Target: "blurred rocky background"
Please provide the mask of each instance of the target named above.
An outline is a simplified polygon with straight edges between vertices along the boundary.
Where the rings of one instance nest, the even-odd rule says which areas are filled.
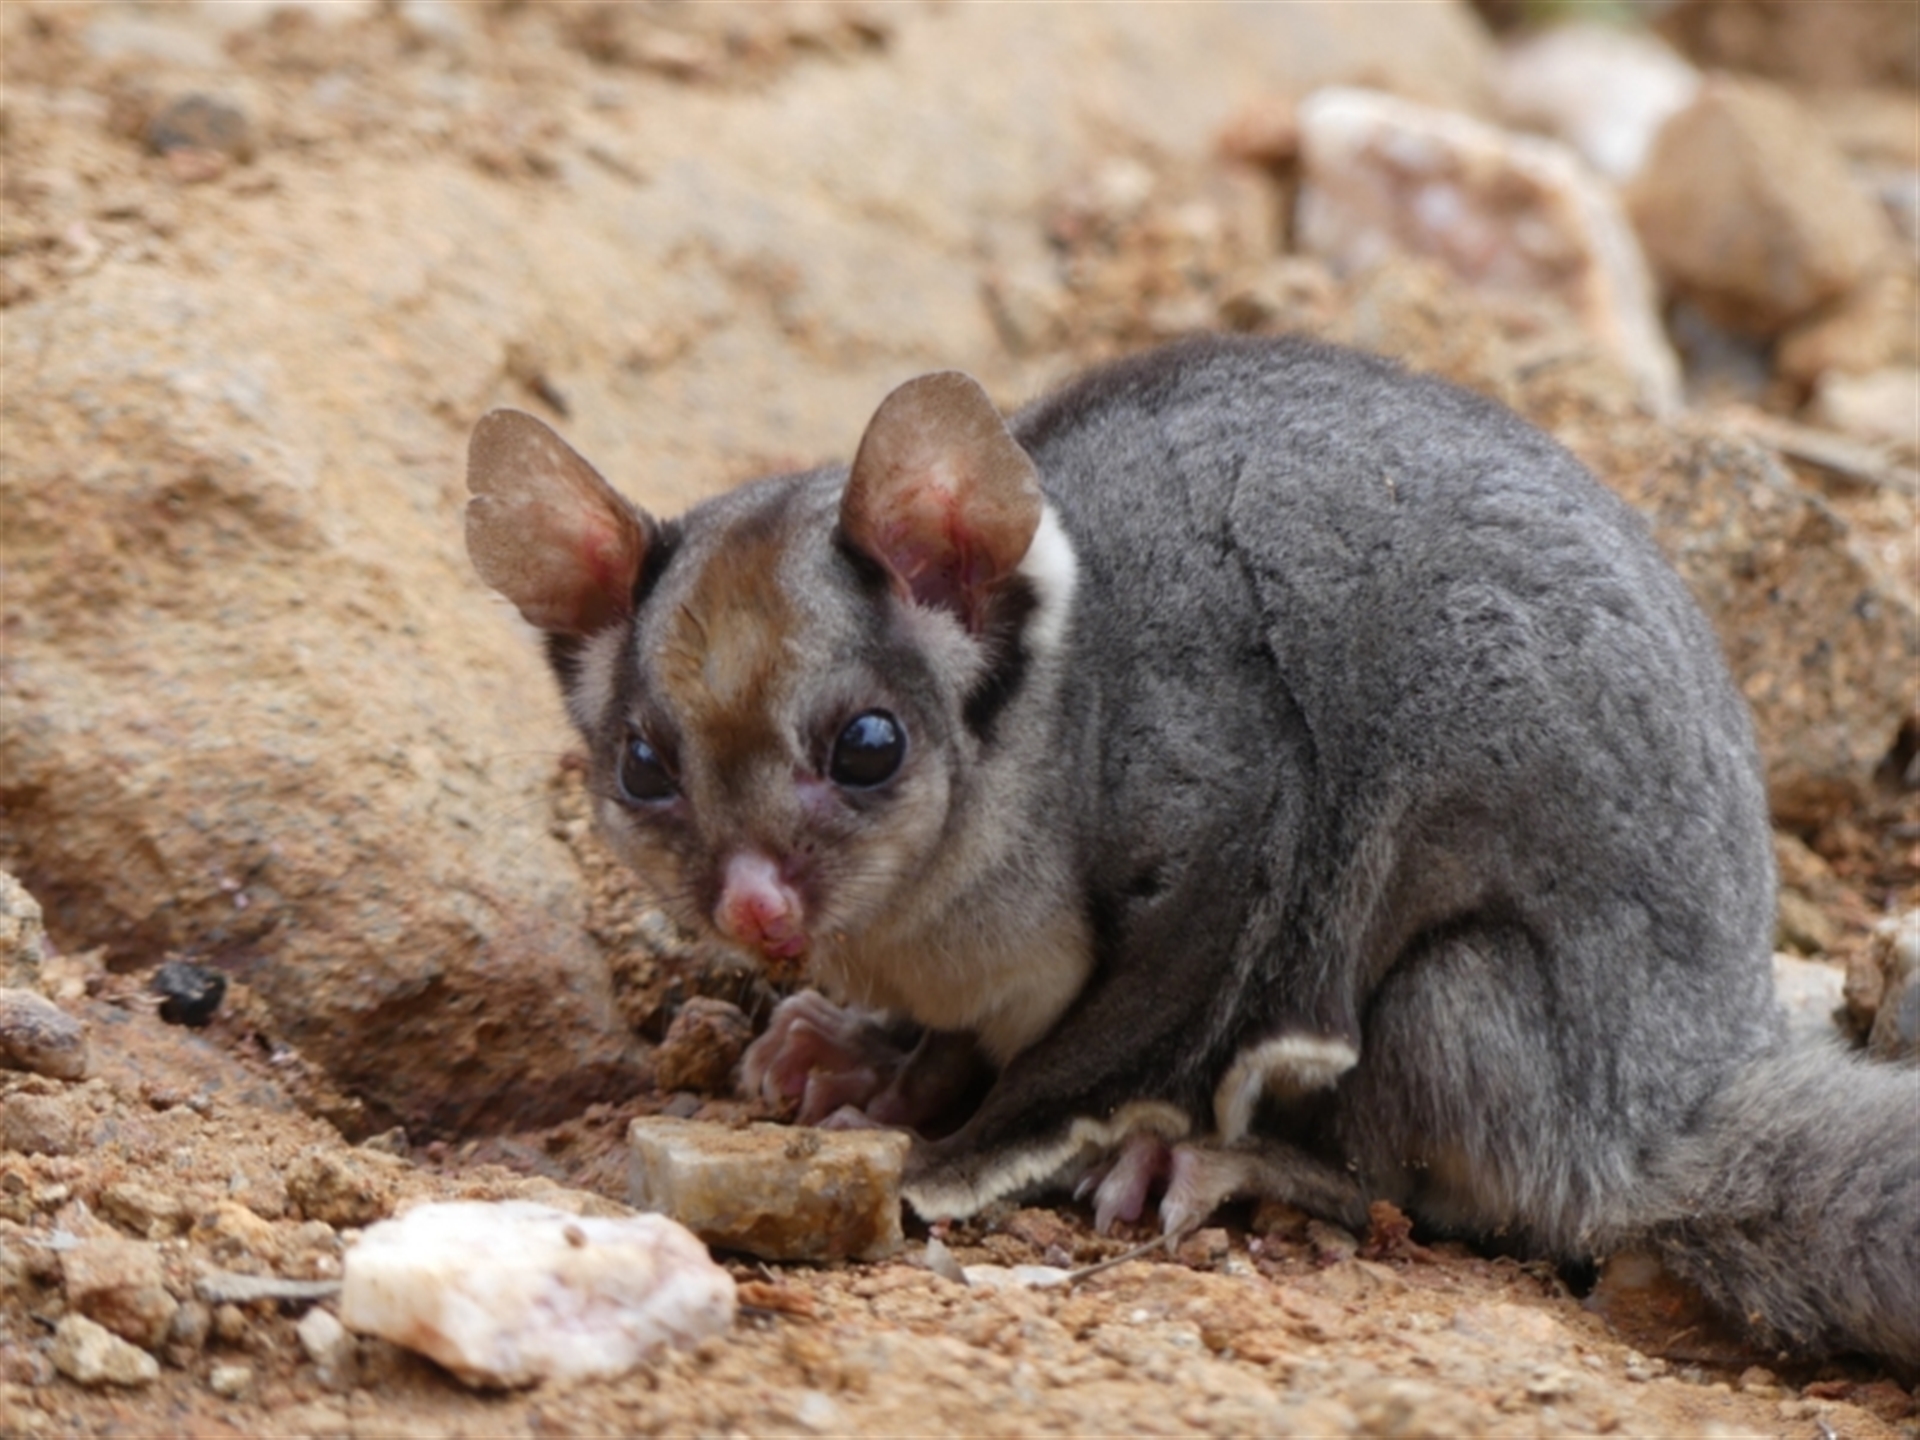
[[[1849,1022],[1861,1037],[1898,1032],[1920,871],[1920,11],[1907,4],[1694,0],[1648,3],[1041,5],[391,0],[182,0],[164,5],[13,0],[0,11],[0,860],[21,883],[14,984],[89,1027],[109,1098],[63,1113],[59,1021],[25,1009],[20,1054],[60,1053],[8,1110],[27,1153],[86,1153],[119,1106],[214,1093],[421,1159],[475,1154],[553,1169],[556,1127],[654,1089],[662,1044],[689,998],[759,1006],[763,989],[667,929],[592,838],[569,737],[529,634],[469,573],[460,542],[465,435],[480,412],[504,403],[545,415],[635,498],[663,513],[751,474],[847,454],[878,397],[912,373],[959,366],[1012,406],[1088,362],[1198,330],[1303,331],[1381,352],[1498,397],[1556,434],[1641,509],[1717,624],[1764,744],[1784,875],[1780,945],[1810,1024],[1828,1025],[1850,961]],[[229,1195],[286,1205],[285,1186],[249,1161]],[[715,1068],[672,1040],[668,1076]],[[22,1196],[93,1182],[26,1177]]]

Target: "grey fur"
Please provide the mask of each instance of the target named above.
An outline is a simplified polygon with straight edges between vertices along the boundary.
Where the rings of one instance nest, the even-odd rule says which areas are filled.
[[[778,517],[816,693],[768,703],[802,715],[825,694],[884,692],[922,744],[898,801],[941,810],[908,840],[881,802],[840,829],[864,858],[816,887],[839,930],[814,958],[843,996],[979,1035],[1003,1068],[983,1103],[956,1132],[915,1146],[908,1193],[925,1212],[964,1211],[1012,1189],[1067,1177],[1131,1132],[1189,1133],[1188,1160],[1219,1146],[1221,1190],[1253,1188],[1354,1216],[1369,1196],[1389,1196],[1432,1225],[1567,1258],[1652,1243],[1767,1339],[1795,1349],[1856,1348],[1919,1365],[1920,1076],[1786,1054],[1770,980],[1774,885],[1767,813],[1748,718],[1707,624],[1636,518],[1559,446],[1496,405],[1380,361],[1308,343],[1207,341],[1171,348],[1090,374],[1011,422],[1071,543],[1075,584],[1067,617],[1009,583],[992,626],[968,637],[861,583],[833,535],[839,470],[761,484],[698,509],[619,643],[589,642],[561,671],[604,777],[637,715],[687,749],[692,820],[670,834],[610,799],[607,828],[701,920],[719,858],[744,835],[782,854],[823,844],[776,796],[809,741],[746,777],[700,774],[699,737],[678,733],[656,651],[701,568],[756,516]],[[959,972],[999,963],[1032,942],[1032,971],[1069,981],[1033,1037],[977,1019],[922,980],[889,990],[888,967],[931,949]],[[1239,1056],[1288,1056],[1290,1036],[1359,1060],[1297,1080],[1274,1069],[1253,1135],[1210,1139],[1218,1087]],[[1218,1199],[1186,1169],[1169,1204]],[[579,675],[595,655],[622,673]]]

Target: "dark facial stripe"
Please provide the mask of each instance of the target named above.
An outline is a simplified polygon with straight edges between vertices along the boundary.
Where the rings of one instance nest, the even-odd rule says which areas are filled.
[[[1001,714],[1018,694],[1026,678],[1030,658],[1024,639],[1027,623],[1039,602],[1030,582],[1017,574],[990,600],[988,621],[983,638],[991,656],[987,671],[968,694],[963,706],[963,720],[969,731],[984,743],[992,741],[994,728]]]

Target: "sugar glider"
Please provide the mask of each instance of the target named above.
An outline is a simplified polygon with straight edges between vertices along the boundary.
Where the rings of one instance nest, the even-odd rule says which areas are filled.
[[[1748,717],[1707,623],[1636,517],[1560,446],[1498,405],[1378,359],[1310,342],[1200,339],[1099,368],[1005,420],[975,381],[951,371],[910,380],[879,404],[851,463],[756,481],[664,521],[627,502],[542,422],[509,410],[484,416],[471,439],[466,540],[480,575],[540,631],[590,760],[600,825],[674,913],[811,980],[746,1057],[748,1084],[799,1100],[802,1120],[917,1127],[906,1193],[923,1217],[964,1216],[1007,1194],[1083,1183],[1104,1226],[1157,1200],[1167,1228],[1190,1226],[1231,1195],[1270,1195],[1354,1223],[1382,1196],[1437,1230],[1567,1259],[1651,1246],[1763,1340],[1800,1351],[1857,1349],[1920,1366],[1920,1074],[1787,1047],[1770,982],[1774,882],[1767,808]]]

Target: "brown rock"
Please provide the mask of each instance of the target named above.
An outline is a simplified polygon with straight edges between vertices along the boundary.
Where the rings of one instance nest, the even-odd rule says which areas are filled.
[[[67,1080],[84,1078],[89,1057],[84,1025],[36,992],[19,989],[0,989],[0,1066]]]
[[[159,1378],[159,1363],[150,1355],[81,1314],[69,1314],[58,1323],[51,1355],[56,1370],[84,1386],[95,1387],[111,1384],[126,1387],[141,1387]]]
[[[1920,16],[1907,4],[1808,4],[1801,0],[1680,0],[1658,11],[1658,29],[1702,65],[1760,73],[1780,79],[1826,86],[1889,85],[1911,90],[1920,83]]]
[[[101,1193],[100,1210],[116,1223],[149,1240],[160,1240],[190,1228],[192,1220],[188,1207],[178,1196],[131,1181],[119,1181],[107,1186]]]
[[[654,1055],[656,1082],[661,1091],[683,1090],[722,1095],[731,1094],[731,1075],[752,1035],[752,1024],[738,1007],[722,1000],[697,995],[683,1004]]]
[[[1920,339],[1920,286],[1910,265],[1885,265],[1837,300],[1789,328],[1779,339],[1772,356],[1776,374],[1810,389],[1828,372],[1868,373],[1896,363],[1914,363]]]
[[[94,1237],[61,1254],[62,1276],[69,1303],[80,1313],[144,1349],[152,1351],[164,1343],[179,1304],[167,1290],[159,1250],[145,1241]]]
[[[740,1250],[774,1260],[878,1259],[897,1252],[903,1242],[899,1185],[908,1137],[896,1131],[826,1131],[759,1123],[739,1129],[663,1117],[633,1120],[628,1136],[631,1149],[630,1199],[638,1209],[671,1216],[717,1248]]]
[[[395,1201],[395,1170],[405,1164],[373,1151],[337,1151],[317,1147],[306,1154],[287,1175],[287,1193],[310,1220],[318,1220],[335,1227],[363,1227],[391,1214]]]
[[[213,1259],[224,1264],[247,1262],[253,1265],[276,1265],[282,1258],[282,1245],[274,1226],[245,1205],[231,1201],[220,1201],[195,1221],[194,1240],[206,1246]]]
[[[1720,324],[1768,336],[1858,286],[1893,247],[1892,229],[1884,212],[1852,179],[1843,157],[1789,94],[1761,82],[1720,76],[1708,80],[1693,103],[1666,123],[1627,194],[1628,207],[1652,265],[1672,291],[1693,301]]]
[[[1640,508],[1715,625],[1737,682],[1753,709],[1775,816],[1781,824],[1810,829],[1866,792],[1908,712],[1907,680],[1920,660],[1920,623],[1912,597],[1856,543],[1844,518],[1821,497],[1795,483],[1772,453],[1756,442],[1702,426],[1690,426],[1636,459],[1629,446],[1594,458],[1602,475]]]
[[[1878,924],[1867,947],[1849,963],[1844,992],[1848,1025],[1867,1039],[1869,1053],[1878,1059],[1920,1063],[1920,910],[1910,910]]]
[[[1910,458],[1920,451],[1920,366],[1892,366],[1859,375],[1828,373],[1816,387],[1813,409],[1817,419],[1837,430],[1867,442],[1897,448]]]
[[[16,1093],[0,1099],[0,1148],[27,1154],[70,1155],[80,1148],[83,1122],[69,1097]]]

